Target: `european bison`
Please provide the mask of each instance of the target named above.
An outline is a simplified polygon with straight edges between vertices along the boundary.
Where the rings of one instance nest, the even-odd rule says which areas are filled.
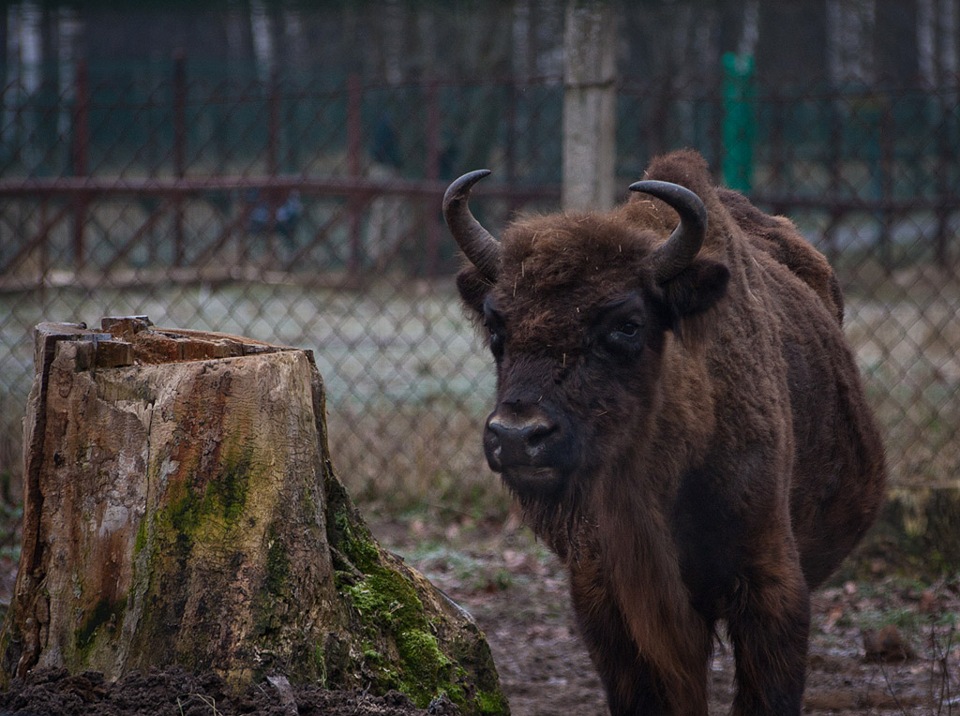
[[[843,300],[831,267],[787,219],[765,215],[737,193],[714,187],[703,157],[689,150],[659,157],[632,189],[640,193],[610,213],[565,213],[516,219],[498,241],[477,222],[466,205],[470,189],[487,171],[471,172],[451,184],[444,198],[444,217],[469,263],[458,275],[458,287],[468,311],[485,330],[498,372],[496,406],[486,421],[483,443],[487,460],[519,500],[525,519],[560,557],[569,571],[572,599],[581,632],[605,686],[612,714],[707,714],[707,664],[718,620],[724,620],[736,660],[735,714],[800,714],[809,627],[809,591],[827,577],[862,536],[876,515],[885,479],[883,449],[842,331]]]

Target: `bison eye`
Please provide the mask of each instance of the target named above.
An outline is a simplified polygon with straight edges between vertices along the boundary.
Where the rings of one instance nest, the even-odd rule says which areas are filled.
[[[641,296],[636,293],[631,293],[620,299],[597,307],[593,327],[590,332],[590,341],[600,350],[601,356],[630,360],[639,356],[643,349],[647,335],[647,309]]]
[[[500,360],[503,354],[505,338],[505,330],[504,321],[501,315],[487,301],[484,306],[483,316],[484,316],[483,324],[488,333],[489,347],[496,360]]]
[[[504,337],[502,329],[497,328],[487,325],[489,336],[489,347],[495,358],[499,360],[503,353],[504,343]]]
[[[641,323],[631,320],[627,320],[614,324],[613,328],[602,334],[602,344],[609,351],[614,354],[629,358],[638,354],[643,345],[643,327]]]

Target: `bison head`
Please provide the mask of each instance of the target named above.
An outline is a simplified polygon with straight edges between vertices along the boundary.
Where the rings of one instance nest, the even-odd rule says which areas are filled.
[[[610,213],[574,213],[522,218],[509,225],[500,242],[479,224],[467,207],[472,186],[491,172],[484,170],[468,173],[451,184],[444,197],[444,216],[453,235],[469,262],[456,279],[464,304],[484,331],[497,366],[497,406],[486,420],[483,443],[488,463],[521,498],[558,499],[577,481],[595,473],[598,465],[625,464],[652,434],[664,401],[661,387],[668,334],[681,334],[725,295],[729,271],[721,262],[700,256],[709,217],[698,195],[672,182],[639,181],[630,188],[660,199],[630,201]]]

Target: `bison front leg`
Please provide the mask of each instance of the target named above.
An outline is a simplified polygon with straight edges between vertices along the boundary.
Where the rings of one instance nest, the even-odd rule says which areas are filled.
[[[631,631],[597,564],[584,558],[571,573],[571,594],[580,632],[603,683],[611,716],[671,716],[678,713],[687,716],[707,715],[706,684],[706,667],[709,654],[709,645],[695,657],[703,673],[702,682],[686,685],[682,694],[673,693],[648,660],[643,657],[631,635]],[[704,625],[704,633],[709,631]]]
[[[671,713],[664,697],[664,687],[655,677],[649,665],[642,661],[635,645],[631,639],[627,627],[613,602],[579,594],[574,588],[573,601],[581,635],[603,683],[611,716],[666,716]]]
[[[736,716],[758,716],[762,715],[799,716],[802,707],[810,617],[809,595],[795,552],[788,550],[793,553],[782,561],[771,560],[765,565],[756,566],[740,581],[735,605],[728,617],[728,630],[733,643],[736,662],[737,695],[732,713]]]

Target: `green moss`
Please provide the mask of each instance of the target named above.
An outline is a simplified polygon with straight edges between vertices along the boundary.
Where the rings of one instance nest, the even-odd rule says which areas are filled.
[[[368,672],[377,675],[379,687],[384,689],[395,688],[406,694],[420,707],[426,707],[433,698],[444,692],[456,703],[463,704],[466,699],[463,689],[453,679],[457,665],[443,651],[426,617],[424,607],[412,585],[401,573],[378,567],[356,584],[347,586],[344,590],[361,617],[367,643],[363,653],[364,664]],[[395,669],[390,660],[374,645],[386,637],[398,655]]]
[[[134,556],[140,553],[147,545],[147,519],[142,519],[139,524],[135,538],[134,549]]]
[[[383,663],[384,659],[381,653],[368,644],[364,649],[362,654],[364,661],[369,665],[377,666]]]
[[[217,514],[229,522],[235,521],[243,512],[248,494],[250,481],[253,470],[253,446],[247,446],[241,450],[236,457],[227,456],[221,473],[207,483],[201,509],[202,514]]]
[[[158,607],[144,609],[137,631],[145,638],[165,642],[182,617],[189,584],[176,576],[189,564],[197,545],[203,545],[225,555],[236,543],[234,537],[247,529],[248,499],[263,467],[257,460],[253,446],[242,445],[236,448],[222,447],[218,464],[208,473],[201,473],[198,461],[187,458],[166,475],[165,504],[140,523],[134,542],[135,554],[148,549],[135,563],[134,590],[145,589],[147,604],[157,603]],[[276,541],[267,549],[266,588],[260,589],[260,594],[287,589],[290,567],[283,542]],[[270,630],[275,624],[256,624],[262,632]],[[215,604],[220,595],[210,595],[210,602]],[[160,475],[155,475],[157,482],[163,484]],[[166,469],[158,465],[154,469]]]
[[[319,644],[314,647],[313,654],[314,668],[317,675],[317,679],[320,687],[326,689],[328,688],[328,682],[326,664],[326,656],[322,647]]]
[[[329,474],[326,484],[328,542],[351,562],[351,566],[364,573],[369,573],[381,566],[381,557],[379,549],[372,535],[366,527],[342,484]]]
[[[283,541],[270,529],[269,544],[267,556],[265,587],[267,592],[272,595],[280,595],[285,594],[290,573],[289,559]]]
[[[368,571],[375,567],[379,554],[370,534],[357,530],[352,527],[348,527],[343,531],[344,539],[342,544],[344,548],[344,553],[359,570]]]
[[[441,692],[446,692],[452,701],[462,703],[465,697],[461,688],[451,683],[450,674],[453,663],[441,651],[436,637],[431,633],[417,629],[412,629],[396,634],[396,641],[402,667],[400,690],[410,696],[418,706],[424,707]]]
[[[80,665],[87,666],[86,662],[99,630],[106,625],[114,626],[120,623],[126,608],[127,600],[123,598],[114,602],[101,598],[87,616],[83,623],[75,632],[75,642],[76,652],[80,660]]]
[[[507,703],[501,691],[489,692],[481,691],[476,694],[474,701],[477,706],[480,713],[485,714],[504,714],[507,710]]]
[[[361,520],[349,498],[338,483],[328,484],[327,526],[330,545],[334,548],[335,580],[338,590],[352,605],[359,618],[357,626],[361,632],[361,650],[350,670],[362,672],[367,679],[366,685],[378,693],[396,689],[406,694],[419,707],[424,708],[443,693],[466,713],[507,713],[509,709],[499,687],[495,669],[486,644],[470,649],[457,637],[448,643],[440,639],[443,619],[429,617],[415,585],[402,569],[392,565]],[[338,665],[330,659],[336,654],[326,654],[327,673],[336,676]],[[472,670],[468,673],[460,663],[469,664]],[[469,697],[464,684],[471,684]]]
[[[282,631],[283,623],[292,599],[290,585],[290,563],[284,542],[276,534],[275,528],[271,528],[268,533],[268,542],[264,577],[262,587],[255,598],[254,621],[254,634],[269,641]]]
[[[205,484],[201,493],[191,484],[175,483],[170,486],[170,501],[167,509],[158,513],[159,526],[163,532],[168,528],[176,546],[176,553],[182,557],[191,550],[198,531],[207,526],[216,525],[216,529],[236,527],[237,521],[244,512],[250,484],[255,470],[252,447],[245,447],[234,456],[225,454],[223,469]],[[146,543],[146,528],[142,525],[144,531],[142,543],[139,530],[136,543],[141,549]],[[207,518],[212,516],[220,519],[212,522]]]
[[[171,502],[168,513],[169,522],[175,532],[184,534],[193,532],[199,523],[199,507],[198,502],[191,488],[187,487],[184,494],[178,499]]]
[[[379,567],[359,583],[347,589],[357,610],[365,617],[375,617],[375,623],[389,625],[394,633],[412,628],[426,628],[426,622],[423,612],[423,606],[415,590],[400,574]]]

